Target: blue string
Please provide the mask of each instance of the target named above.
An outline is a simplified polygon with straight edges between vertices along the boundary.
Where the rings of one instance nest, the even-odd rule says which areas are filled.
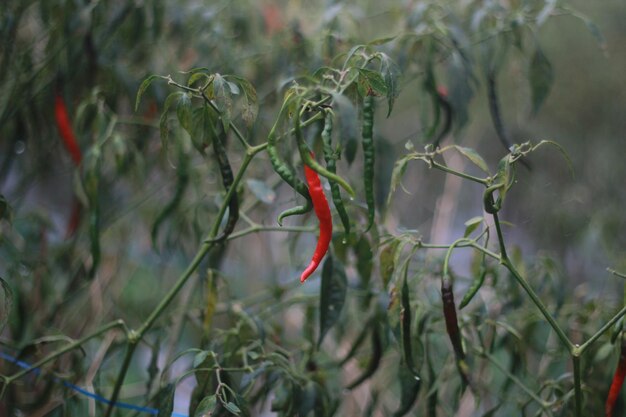
[[[112,403],[109,399],[80,387],[57,377],[52,378],[55,382],[59,382],[66,387],[94,400],[108,405],[113,404],[114,407],[133,410],[135,411],[147,413],[153,415],[157,415],[160,411],[157,409],[148,407],[144,407],[122,402],[118,402]],[[0,358],[4,359],[24,369],[29,369],[29,372],[32,372],[37,375],[41,375],[41,370],[38,368],[34,368],[29,364],[3,352],[0,351]],[[186,414],[176,413],[172,413],[172,417],[188,417]]]

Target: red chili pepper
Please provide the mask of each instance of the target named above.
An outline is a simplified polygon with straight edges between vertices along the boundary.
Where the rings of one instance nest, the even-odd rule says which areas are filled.
[[[605,406],[605,411],[606,417],[612,417],[615,404],[619,396],[624,380],[626,376],[626,341],[623,340],[622,342],[619,361],[616,369],[608,395]]]
[[[301,274],[300,281],[303,282],[316,270],[328,250],[332,235],[332,218],[330,208],[322,187],[318,174],[306,164],[304,166],[305,175],[314,210],[319,222],[319,237],[311,262]],[[311,157],[315,156],[311,152]]]
[[[73,160],[76,166],[80,165],[82,157],[80,149],[72,128],[69,118],[66,106],[61,94],[57,93],[55,97],[55,112],[57,127],[66,149]]]

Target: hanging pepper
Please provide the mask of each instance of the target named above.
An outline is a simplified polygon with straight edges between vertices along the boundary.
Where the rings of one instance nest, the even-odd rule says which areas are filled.
[[[322,187],[318,174],[306,164],[304,164],[305,177],[308,185],[314,211],[319,221],[319,229],[320,231],[318,241],[313,256],[310,263],[305,270],[301,273],[300,281],[303,282],[314,272],[319,265],[328,250],[332,235],[332,218],[330,208]],[[311,158],[315,157],[311,151]]]
[[[447,332],[453,348],[456,360],[457,368],[462,379],[465,384],[469,384],[469,377],[466,363],[465,362],[465,353],[463,347],[457,316],[452,283],[449,276],[445,275],[442,280],[441,285],[441,290],[444,318]]]
[[[605,413],[606,417],[613,417],[613,411],[626,375],[626,340],[622,339],[620,356],[608,395],[605,406]]]
[[[224,188],[227,193],[234,183],[234,178],[231,166],[229,161],[224,142],[225,142],[227,134],[221,126],[218,126],[218,131],[213,141],[215,155],[220,171]],[[229,212],[227,222],[221,234],[215,238],[216,242],[224,242],[233,231],[239,218],[239,199],[237,194],[235,191],[228,202]]]
[[[55,96],[55,114],[57,127],[66,149],[76,166],[80,165],[82,159],[82,155],[72,128],[70,122],[66,105],[61,94],[57,93]]]
[[[58,130],[66,149],[73,161],[76,167],[80,166],[82,159],[82,154],[75,135],[71,126],[66,105],[60,92],[57,92],[55,96],[55,117]],[[79,201],[75,197],[66,231],[66,239],[74,235],[79,225],[81,214],[81,206]]]
[[[362,146],[364,154],[364,169],[363,173],[364,177],[365,194],[368,214],[368,220],[365,232],[369,231],[374,223],[375,215],[374,175],[375,161],[375,147],[373,139],[374,105],[374,96],[369,94],[363,98],[363,114],[362,137]]]

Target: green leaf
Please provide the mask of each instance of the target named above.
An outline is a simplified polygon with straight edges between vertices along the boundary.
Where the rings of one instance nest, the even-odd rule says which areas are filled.
[[[213,270],[209,270],[208,274],[207,285],[206,305],[205,309],[204,320],[203,326],[204,325],[205,334],[207,335],[210,330],[214,313],[216,309],[218,297],[218,292],[216,275]]]
[[[140,86],[137,93],[136,98],[134,110],[136,112],[139,106],[142,97],[144,93],[151,84],[155,78],[162,78],[161,76],[157,75],[151,75],[143,81]]]
[[[225,132],[228,131],[230,124],[233,104],[231,96],[232,92],[228,82],[219,74],[214,74],[213,83],[213,95],[217,109],[218,108]]]
[[[401,390],[400,395],[400,405],[397,411],[393,413],[393,417],[401,417],[407,414],[411,409],[416,401],[421,383],[421,380],[413,375],[406,367],[400,365],[399,370],[398,379],[400,383]]]
[[[483,222],[484,218],[481,216],[477,216],[468,220],[464,223],[465,227],[464,237],[468,237],[471,233],[477,229],[479,225]]]
[[[232,402],[226,402],[228,403],[223,403],[224,408],[232,414],[236,415],[240,415],[241,414],[241,410],[237,405]]]
[[[8,201],[5,197],[4,195],[0,194],[0,220],[6,219],[10,224],[12,221],[13,215],[13,211],[11,206]]]
[[[377,46],[385,44],[391,42],[397,38],[397,36],[389,36],[391,37],[387,37],[376,39],[368,43],[368,45],[373,46]]]
[[[387,95],[387,87],[385,81],[380,73],[368,69],[362,68],[358,70],[359,72],[359,78],[358,85],[359,91],[363,97],[369,94],[370,89],[374,92],[379,95]]]
[[[382,65],[381,70],[386,87],[387,92],[388,110],[387,117],[389,117],[392,111],[395,101],[399,94],[399,89],[398,89],[400,74],[400,68],[385,54],[381,54]]]
[[[461,153],[461,154],[467,158],[475,165],[479,168],[486,173],[490,173],[487,165],[483,158],[472,148],[464,147],[456,145],[453,145],[455,149]]]
[[[379,258],[379,267],[380,273],[383,283],[383,287],[386,291],[395,269],[397,260],[396,256],[396,252],[399,246],[400,242],[399,240],[394,240],[392,243],[384,247],[381,252]]]
[[[542,26],[545,22],[550,16],[556,7],[557,3],[557,0],[545,0],[545,4],[543,8],[538,14],[536,18],[536,22],[537,26]]]
[[[366,237],[362,235],[356,244],[355,248],[355,252],[357,259],[356,267],[364,287],[368,287],[368,284],[370,280],[373,268],[373,255],[370,243]]]
[[[599,46],[603,51],[607,51],[607,44],[606,39],[599,28],[592,20],[582,16],[581,17],[587,27],[589,31],[596,40]]]
[[[258,113],[258,102],[257,93],[254,87],[247,79],[229,74],[228,78],[235,80],[239,86],[243,91],[245,97],[245,101],[244,108],[242,114],[242,118],[247,126],[250,127],[253,125],[256,120]]]
[[[201,400],[199,404],[194,413],[194,417],[209,417],[213,415],[216,408],[217,403],[217,399],[215,395],[209,395]]]
[[[168,117],[168,113],[170,108],[174,101],[184,94],[181,91],[172,93],[166,98],[163,111],[160,120],[160,135],[163,149],[166,150],[168,146],[169,130]]]
[[[538,111],[548,95],[554,80],[554,72],[551,64],[539,46],[538,44],[531,60],[528,75],[531,91],[532,110],[535,115]]]
[[[246,179],[246,184],[252,193],[257,199],[265,204],[272,205],[276,200],[276,192],[271,188],[263,181],[256,179]]]
[[[248,389],[255,381],[256,383],[257,378],[266,371],[268,367],[273,364],[269,361],[265,361],[259,365],[253,372],[246,373],[241,377],[240,384],[240,391],[244,391]],[[249,352],[248,356],[251,356],[251,352]]]
[[[231,93],[231,94],[235,95],[239,95],[240,94],[240,90],[238,86],[234,83],[229,81],[225,81],[228,86]]]
[[[395,163],[392,173],[389,193],[387,199],[387,206],[390,206],[391,199],[396,190],[397,186],[400,184],[405,173],[408,165],[409,160],[409,156],[404,156]]]
[[[0,310],[2,314],[0,316],[0,334],[1,334],[8,321],[10,313],[12,308],[13,300],[13,292],[11,288],[5,280],[0,276],[0,285],[2,288],[4,296],[4,299],[0,305]]]
[[[360,49],[365,49],[367,45],[360,44],[352,47],[348,53],[344,62],[344,68],[347,67],[350,61]]]
[[[208,83],[211,78],[209,75],[203,72],[194,72],[189,78],[187,82],[187,86],[191,86],[195,83],[202,79],[207,79],[206,83]]]
[[[192,118],[191,97],[189,93],[183,93],[179,99],[176,111],[177,113],[178,120],[181,126],[190,136],[193,134],[192,127]]]
[[[347,280],[345,271],[342,263],[335,259],[330,254],[327,258],[323,266],[321,279],[320,298],[320,332],[318,342],[318,346],[322,344],[323,339],[326,334],[338,320],[345,301],[347,289]]]
[[[157,405],[158,412],[157,417],[171,417],[173,411],[175,391],[176,387],[174,383],[170,383],[162,388],[157,395],[158,402]]]
[[[559,151],[566,161],[571,174],[573,179],[575,174],[574,171],[574,166],[572,161],[565,149],[557,142],[550,140],[541,140],[540,142],[532,147],[532,151],[534,151],[538,148],[544,145],[550,145],[554,147]]]
[[[214,355],[209,351],[202,351],[195,355],[193,363],[193,369],[202,368],[211,368],[215,363],[214,359]],[[212,374],[208,372],[195,372],[195,376],[196,380],[198,386],[203,388],[208,386],[208,384],[212,376]]]
[[[214,137],[214,133],[213,124],[217,122],[211,117],[211,113],[207,105],[203,105],[192,110],[191,117],[190,138],[194,147],[202,154],[204,155],[207,149],[211,144]]]

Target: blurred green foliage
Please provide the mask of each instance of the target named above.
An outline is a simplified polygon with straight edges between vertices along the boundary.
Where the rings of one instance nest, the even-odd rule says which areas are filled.
[[[447,245],[464,232],[466,219],[482,214],[483,202],[475,184],[457,184],[441,172],[413,162],[394,172],[396,161],[432,142],[445,123],[444,98],[454,116],[441,144],[474,148],[483,159],[464,148],[457,148],[467,159],[443,156],[451,168],[480,176],[482,160],[491,173],[508,150],[501,142],[556,140],[573,160],[575,177],[570,176],[566,162],[553,151],[540,150],[525,157],[501,213],[511,261],[576,344],[592,336],[620,305],[622,284],[604,269],[626,270],[626,229],[624,181],[626,82],[623,77],[626,6],[620,1],[396,1],[159,1],[6,0],[0,10],[0,270],[2,281],[0,350],[32,363],[115,319],[125,320],[118,333],[105,332],[42,367],[44,376],[6,380],[20,370],[8,360],[0,361],[4,415],[102,415],[106,405],[88,401],[58,381],[73,381],[109,398],[119,382],[124,401],[156,407],[163,416],[175,409],[198,415],[255,415],[272,410],[278,415],[423,415],[573,415],[574,385],[570,359],[548,324],[507,271],[478,255],[452,257],[450,272],[458,301],[479,276],[483,287],[457,315],[473,386],[468,388],[459,376],[441,312],[442,252],[421,248],[421,241]],[[294,233],[273,233],[276,215],[298,198],[279,181],[264,153],[246,168],[246,179],[236,191],[245,217],[239,223],[262,229],[213,248],[175,300],[140,341],[125,381],[118,372],[135,330],[143,324],[189,264],[224,203],[225,193],[209,146],[212,134],[194,135],[221,115],[225,129],[232,122],[252,146],[264,144],[289,86],[327,86],[352,75],[346,65],[382,53],[381,68],[361,67],[359,82],[331,96],[337,117],[338,171],[357,187],[357,200],[346,200],[354,228],[361,230],[366,220],[360,137],[361,97],[372,91],[377,96],[375,128],[377,225],[369,234],[336,235],[321,283],[296,284],[298,272],[314,247],[310,216],[288,221]],[[607,333],[585,353],[582,363],[585,413],[600,414],[618,350]],[[84,158],[76,169],[65,152],[54,122],[54,99],[59,94],[66,101]],[[134,111],[139,85],[152,74],[170,75],[170,80],[195,88],[210,77],[217,114],[202,120],[198,98],[161,78],[153,78]],[[245,159],[241,145],[232,134],[226,145],[235,171]],[[281,156],[300,169],[294,141],[281,140]],[[76,234],[68,233],[75,205],[82,207]],[[317,125],[304,132],[315,140]]]

